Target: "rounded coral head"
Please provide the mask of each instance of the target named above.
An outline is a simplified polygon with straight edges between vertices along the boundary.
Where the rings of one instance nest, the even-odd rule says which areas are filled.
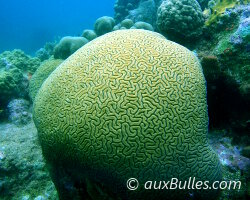
[[[159,34],[149,31],[132,29],[134,30],[121,30],[106,34],[90,42],[76,52],[60,65],[46,80],[38,92],[34,105],[34,118],[43,152],[45,158],[55,171],[61,169],[66,171],[71,181],[80,182],[77,186],[91,194],[90,185],[97,187],[104,193],[124,199],[173,198],[187,198],[190,191],[166,190],[145,190],[143,184],[147,181],[168,181],[172,178],[188,181],[189,177],[194,177],[198,180],[214,181],[220,179],[220,166],[217,156],[210,148],[206,137],[208,126],[208,122],[205,81],[200,64],[195,56],[186,48],[168,40]],[[132,177],[137,178],[140,184],[136,191],[128,191],[126,184],[126,180]],[[207,191],[194,191],[194,195],[204,197],[216,195],[216,191],[211,190]],[[53,175],[59,194],[63,189],[64,185],[60,183],[58,176]]]

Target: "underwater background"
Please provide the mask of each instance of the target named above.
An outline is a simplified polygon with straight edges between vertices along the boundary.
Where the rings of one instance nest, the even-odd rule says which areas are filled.
[[[32,54],[47,42],[52,41],[66,35],[70,35],[74,36],[81,35],[83,29],[91,29],[96,19],[105,15],[113,16],[114,12],[113,7],[115,0],[99,0],[95,1],[87,0],[82,1],[80,0],[40,0],[36,1],[28,0],[12,0],[8,1],[2,0],[0,3],[0,24],[1,28],[0,37],[0,52],[7,50],[11,50],[16,48],[20,48],[28,54]]]
[[[0,0],[0,199],[6,200],[105,199],[216,199],[250,199],[250,35],[250,0],[82,0]],[[141,110],[140,115],[133,118],[133,113],[142,107],[132,105],[134,95],[140,92],[123,88],[130,87],[131,81],[118,89],[119,82],[130,78],[134,84],[140,84],[140,80],[133,79],[133,72],[142,75],[147,74],[155,78],[154,65],[161,66],[169,65],[173,68],[173,81],[181,87],[172,87],[169,91],[177,91],[175,95],[166,98],[167,105],[171,108],[177,105],[176,117],[169,121],[169,110],[164,110],[163,101],[157,101],[162,95],[156,94],[149,105],[144,101],[145,110]],[[177,176],[181,178],[194,175],[202,180],[241,181],[241,188],[207,192],[187,191],[147,193],[130,191],[126,188],[126,178],[138,178],[140,183],[147,178],[169,178]],[[191,88],[199,88],[189,90],[178,74],[184,72],[174,66],[189,67],[195,83],[187,81]],[[161,131],[164,123],[164,130],[168,130],[172,122],[178,135],[179,139],[172,143]],[[186,153],[197,158],[190,171],[180,174],[175,171],[185,171],[185,165],[189,159]],[[154,90],[166,80],[162,75],[162,82],[158,79],[147,85],[150,91],[147,95],[154,95]],[[122,106],[115,99],[120,90],[126,94]],[[110,87],[112,102],[105,93],[106,81],[113,81]],[[192,100],[185,103],[180,101],[190,97],[178,89],[183,88],[192,93]],[[193,153],[184,147],[193,142],[197,149]],[[100,76],[99,67],[112,73],[107,76]],[[145,66],[152,71],[138,72],[136,66]],[[124,70],[116,71],[116,67],[123,69],[131,65],[130,77]],[[182,133],[191,134],[192,140],[182,140]],[[89,116],[83,114],[89,105],[93,106],[90,110],[93,114]],[[195,104],[189,113],[181,107]],[[137,121],[139,117],[143,122],[140,127],[145,131],[138,130]],[[89,78],[95,80],[89,84],[89,80],[78,67],[83,68]],[[78,88],[89,88],[86,97]],[[170,144],[172,155],[161,153],[167,150]],[[143,137],[146,133],[151,140],[136,140]],[[150,112],[160,107],[164,112]],[[82,139],[92,132],[91,139]],[[72,136],[72,144],[68,145],[67,140]],[[118,118],[123,111],[127,117]],[[93,145],[85,151],[89,141]],[[111,141],[115,141],[111,149],[108,147]],[[168,92],[169,85],[162,87]],[[120,119],[111,124],[115,117]],[[116,73],[117,80],[111,78]],[[88,71],[92,67],[97,71]],[[186,117],[191,113],[190,121]],[[167,160],[174,156],[173,161]],[[174,96],[174,102],[169,100]],[[184,128],[179,132],[178,127]],[[88,124],[89,119],[94,120]],[[152,151],[152,145],[156,150]]]

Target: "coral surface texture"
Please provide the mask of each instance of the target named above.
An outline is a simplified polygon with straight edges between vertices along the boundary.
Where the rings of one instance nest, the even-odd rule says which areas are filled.
[[[73,180],[78,183],[79,191],[86,190],[89,195],[99,195],[95,190],[92,194],[90,188],[97,187],[104,193],[125,199],[142,199],[177,198],[184,199],[190,197],[189,191],[167,190],[146,191],[142,184],[149,180],[168,180],[173,177],[183,181],[195,176],[197,180],[206,180],[211,182],[221,179],[220,163],[217,156],[210,147],[207,140],[208,120],[206,93],[206,83],[198,60],[193,53],[184,47],[168,40],[159,34],[148,30],[135,30],[118,30],[100,37],[88,43],[60,65],[45,81],[38,92],[34,104],[34,119],[45,158],[52,167],[52,177],[61,198],[67,198],[65,194],[66,188],[59,180],[59,170],[64,169],[67,175]],[[200,199],[215,198],[218,190],[200,190],[194,192],[194,196]],[[132,177],[136,177],[141,184],[137,191],[129,191],[126,186],[126,181]]]

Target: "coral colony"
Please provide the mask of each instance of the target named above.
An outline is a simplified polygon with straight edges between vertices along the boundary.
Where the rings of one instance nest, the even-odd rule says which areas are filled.
[[[0,60],[0,199],[28,200],[81,199],[240,199],[249,199],[250,142],[249,138],[250,88],[250,6],[247,0],[116,0],[114,7],[114,16],[104,16],[97,18],[93,26],[72,35],[64,35],[54,41],[49,41],[30,56],[25,54],[23,50],[17,49],[1,52]],[[241,188],[227,189],[201,189],[193,187],[200,182],[220,182],[223,187],[229,182],[240,183]],[[172,178],[180,180],[182,188],[168,189]],[[188,188],[184,188],[186,182]]]

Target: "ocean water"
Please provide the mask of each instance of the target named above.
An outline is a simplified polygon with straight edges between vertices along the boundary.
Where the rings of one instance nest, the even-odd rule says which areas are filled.
[[[136,200],[140,199],[147,200],[205,200],[209,199],[226,200],[250,200],[250,10],[250,0],[61,0],[0,0],[0,200]]]
[[[46,42],[53,41],[63,36],[70,35],[81,35],[84,29],[93,29],[93,25],[96,19],[105,15],[110,16],[114,15],[113,7],[115,0],[38,0],[0,0],[0,53],[6,50],[11,50],[17,48],[24,50],[27,54],[34,54],[35,51],[42,47]]]

